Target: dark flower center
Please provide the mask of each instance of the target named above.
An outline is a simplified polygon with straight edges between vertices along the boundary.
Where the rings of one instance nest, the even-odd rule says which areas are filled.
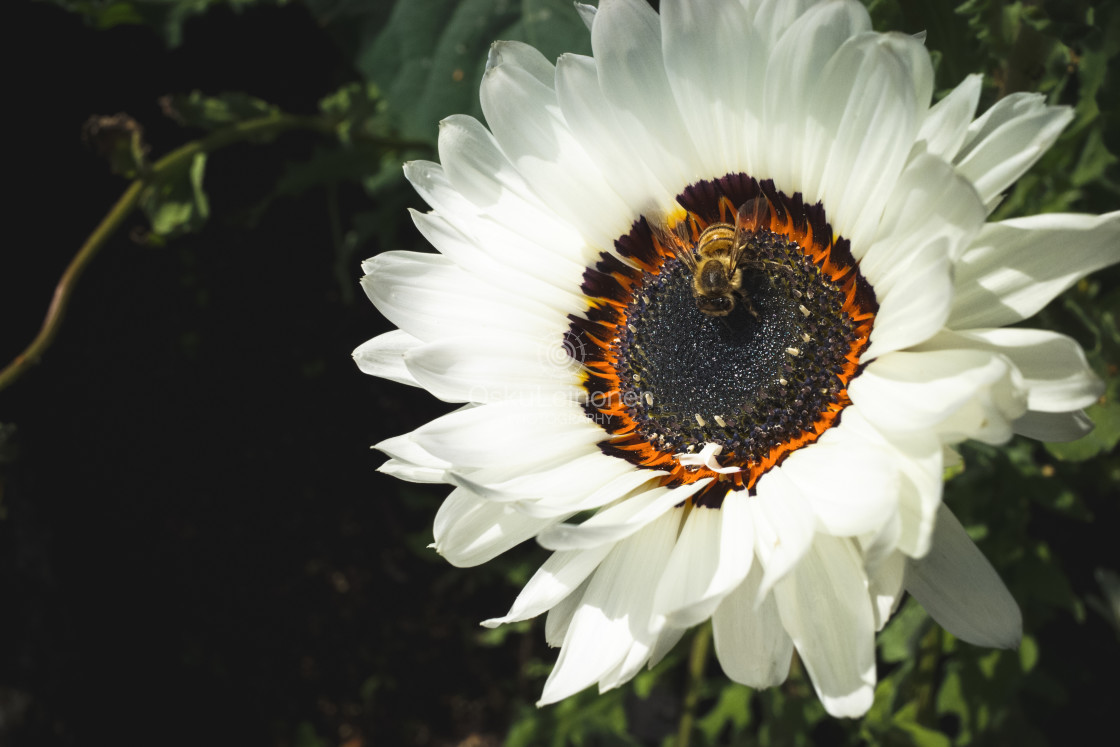
[[[860,275],[844,239],[834,240],[820,205],[805,208],[798,193],[791,198],[740,174],[690,186],[678,199],[686,215],[652,229],[644,217],[616,245],[617,253],[638,266],[630,266],[609,255],[585,274],[584,290],[593,301],[585,319],[573,317],[569,334],[579,339],[568,348],[588,351],[585,410],[611,434],[600,447],[641,467],[668,471],[667,484],[680,484],[715,476],[718,481],[692,499],[695,505],[719,506],[727,488],[750,488],[771,467],[836,424],[848,400],[846,386],[858,369],[877,307],[872,290]],[[739,206],[764,205],[763,213],[745,221]]]

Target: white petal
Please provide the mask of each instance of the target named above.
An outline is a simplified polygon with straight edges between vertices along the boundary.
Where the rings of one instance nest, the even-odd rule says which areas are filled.
[[[368,275],[362,278],[362,285],[370,299],[381,313],[399,328],[421,340],[429,341],[459,334],[472,334],[481,329],[519,331],[534,334],[544,334],[557,329],[557,324],[563,317],[529,299],[522,297],[508,298],[481,284],[442,255],[392,251],[380,254],[362,264]]]
[[[547,612],[545,623],[545,639],[548,646],[554,648],[561,647],[575,612],[579,609],[587,589],[590,584],[590,577],[574,591],[560,601]]]
[[[962,255],[983,224],[986,212],[970,184],[939,158],[923,154],[913,159],[900,176],[895,191],[889,198],[873,243],[860,258],[860,270],[871,284],[880,304],[871,338],[872,343],[862,359],[867,361],[885,353],[905,348],[929,338],[943,326],[951,310],[953,288],[950,261]]]
[[[930,95],[932,76],[928,52],[912,36],[866,33],[851,38],[833,55],[821,76],[808,114],[814,126],[806,134],[802,186],[808,203],[820,200],[828,207],[830,221],[834,229],[858,247],[871,244],[886,203],[907,160]]]
[[[857,406],[853,405],[845,410],[840,428],[857,433],[878,447],[891,452],[900,471],[900,478],[897,509],[899,521],[898,533],[891,544],[876,549],[880,552],[898,549],[912,557],[919,557],[927,552],[937,510],[941,500],[943,481],[943,447],[935,432],[920,430],[903,434],[898,433],[882,434],[868,422]],[[869,555],[867,564],[872,565],[876,559]]]
[[[676,534],[679,517],[675,511],[652,523],[636,535],[615,546],[593,575],[569,623],[558,660],[546,683],[538,706],[563,699],[598,681],[625,660],[635,645],[648,659],[648,652],[657,634],[657,627],[651,618],[651,606],[654,586],[668,555],[668,550]]]
[[[862,413],[879,429],[889,432],[911,432],[934,429],[951,441],[975,438],[996,444],[1010,437],[1010,421],[1022,415],[1026,406],[1021,377],[1005,358],[985,351],[969,350],[945,350],[924,352],[894,352],[873,361],[849,386],[849,394]]]
[[[595,16],[597,12],[597,8],[593,5],[576,2],[575,5],[577,12],[589,31],[592,29]]]
[[[677,628],[670,625],[665,625],[659,632],[657,639],[654,643],[649,656],[648,667],[652,668],[658,664],[672,649],[680,640],[683,636],[686,630],[681,628]]]
[[[555,73],[554,65],[539,51],[534,47],[526,43],[515,41],[497,41],[492,44],[488,54],[487,69],[502,65],[514,67],[529,74],[545,86],[551,87],[554,81]]]
[[[614,546],[607,544],[594,549],[553,553],[538,570],[521,591],[506,616],[483,621],[482,626],[494,628],[500,625],[532,618],[556,606],[581,585],[595,570]]]
[[[565,453],[581,454],[587,446],[602,440],[604,432],[587,418],[580,407],[574,404],[550,405],[511,401],[461,409],[431,421],[412,433],[411,438],[428,452],[461,468],[538,463],[554,459]]]
[[[854,256],[860,259],[860,270],[873,286],[878,297],[888,292],[902,279],[913,273],[909,269],[914,259],[926,253],[929,247],[944,241],[950,258],[957,260],[971,243],[984,223],[986,212],[971,184],[939,158],[921,153],[908,163],[887,203],[873,243],[866,251],[853,246]]]
[[[783,135],[765,124],[763,111],[764,89],[771,70],[769,63],[773,44],[809,10],[818,4],[818,0],[740,0],[740,5],[745,11],[748,35],[743,37],[740,44],[749,61],[744,65],[740,89],[747,97],[748,105],[743,111],[744,118],[740,135],[743,139],[744,172],[760,179],[774,177],[773,169],[780,164],[773,143],[782,140]]]
[[[854,434],[844,438],[835,438],[799,449],[790,455],[781,466],[782,471],[799,489],[815,516],[817,529],[836,536],[853,536],[878,530],[895,511],[899,486],[899,472],[894,458],[888,451]],[[833,429],[839,433],[845,428],[842,424]]]
[[[863,715],[871,707],[876,679],[874,637],[875,623],[868,593],[868,583],[859,557],[851,541],[820,535],[795,569],[773,588],[782,623],[799,653],[825,709],[835,717],[857,717]]]
[[[545,500],[581,507],[569,510],[583,510],[583,503],[589,494],[610,485],[619,479],[637,474],[647,481],[659,473],[636,469],[626,461],[605,454],[593,443],[580,449],[556,454],[554,458],[540,462],[529,470],[523,465],[498,465],[465,473],[456,472],[452,474],[453,481],[493,501],[530,503]]]
[[[687,467],[704,467],[718,474],[732,474],[741,472],[742,468],[736,466],[722,467],[717,458],[724,448],[718,443],[706,442],[700,452],[681,452],[674,455],[678,464]]]
[[[726,495],[720,509],[695,508],[690,512],[669,558],[667,566],[655,592],[654,611],[667,617],[670,625],[685,628],[698,624],[711,616],[723,597],[739,585],[750,570],[754,554],[753,547],[754,532],[747,503],[751,499],[742,491],[732,491]]]
[[[788,28],[799,22],[808,11],[818,4],[821,0],[763,0],[753,3],[748,0],[742,0],[742,4],[747,10],[749,16],[753,16],[753,26],[758,29],[760,38],[767,44],[771,44],[782,36]]]
[[[784,681],[788,675],[794,644],[782,625],[774,596],[769,594],[756,605],[763,570],[755,563],[745,581],[722,601],[712,619],[715,649],[721,666],[726,675],[734,681],[756,688],[775,686]]]
[[[709,483],[710,478],[679,487],[654,487],[600,511],[596,515],[579,525],[567,524],[556,524],[537,538],[542,547],[553,550],[575,550],[591,548],[606,543],[617,542],[633,534],[697,492]]]
[[[591,491],[575,501],[565,496],[546,496],[536,501],[521,504],[521,510],[529,515],[540,516],[554,516],[572,511],[583,511],[597,509],[622,498],[636,495],[643,492],[647,489],[646,483],[652,478],[659,477],[668,473],[663,471],[631,470]]]
[[[425,160],[415,160],[404,163],[403,173],[415,190],[424,200],[431,207],[438,213],[451,214],[462,211],[475,213],[475,206],[465,199],[463,195],[451,186],[447,178],[444,166],[439,163]]]
[[[557,520],[528,517],[503,504],[492,503],[461,488],[455,488],[441,506],[434,521],[435,549],[452,564],[459,567],[470,567],[486,562],[535,535]]]
[[[447,226],[428,227],[418,222],[420,228],[436,234],[427,237],[440,251],[466,270],[487,279],[498,273],[511,273],[523,283],[527,281],[551,295],[557,290],[574,293],[570,288],[576,285],[586,264],[598,256],[586,246],[579,234],[538,201],[481,124],[469,117],[459,117],[441,124],[440,142],[447,145],[446,166],[425,161],[414,161],[404,164],[405,175]],[[450,180],[453,173],[458,174],[459,186]],[[522,295],[535,296],[529,288]]]
[[[583,308],[585,301],[577,288],[588,263],[580,260],[586,255],[582,238],[571,244],[568,238],[555,250],[549,246],[557,234],[547,222],[537,222],[537,233],[527,237],[510,229],[506,222],[488,217],[454,215],[445,222],[450,228],[440,225],[431,228],[418,219],[416,211],[410,211],[416,224],[436,248],[477,277],[500,287],[514,296],[529,298],[566,312]],[[508,276],[513,282],[501,282]]]
[[[489,207],[509,201],[519,204],[522,210],[533,209],[538,212],[547,212],[532,193],[528,185],[501,150],[493,136],[482,124],[472,117],[464,115],[453,115],[440,122],[438,144],[440,161],[451,188],[479,207]]]
[[[1073,110],[1067,107],[1046,107],[1044,96],[1036,93],[1013,93],[1001,99],[969,126],[965,142],[953,161],[961,173],[971,180],[984,203],[991,208],[997,203],[1002,192],[1023,174],[1051,146],[1074,115]]]
[[[412,439],[410,433],[385,440],[373,446],[392,458],[378,470],[389,474],[398,475],[415,482],[446,482],[447,471],[452,467],[450,462],[438,458],[431,454]]]
[[[860,550],[863,555],[866,568],[869,574],[881,564],[894,555],[902,538],[903,520],[899,509],[895,508],[886,518],[881,527],[876,531],[857,536]]]
[[[493,53],[481,85],[480,98],[487,121],[503,151],[544,202],[578,229],[588,243],[601,249],[611,246],[616,237],[627,231],[637,216],[630,213],[625,203],[608,186],[595,162],[590,158],[567,127],[560,112],[554,89],[529,72]]]
[[[871,596],[875,618],[875,629],[880,632],[896,609],[902,597],[907,560],[902,553],[893,553],[868,571]]]
[[[1091,369],[1080,345],[1070,337],[1055,332],[1021,328],[973,330],[958,333],[946,332],[929,341],[922,349],[969,348],[999,353],[1011,361],[1023,377],[1023,383],[1028,391],[1027,405],[1031,410],[1045,412],[1062,412],[1084,408],[1095,402],[1105,390],[1103,384]]]
[[[908,561],[905,587],[940,625],[958,638],[977,645],[1001,648],[1017,647],[1021,637],[1022,623],[1019,607],[994,569],[972,541],[951,511],[943,506],[939,509],[932,549],[923,559]]]
[[[657,175],[649,169],[649,159],[643,157],[629,133],[619,125],[615,111],[605,97],[599,85],[598,69],[594,58],[566,53],[557,61],[556,86],[558,101],[565,120],[579,141],[600,167],[603,177],[628,206],[632,216],[643,214],[653,219],[675,208],[675,195],[683,185],[675,183],[662,184]]]
[[[421,344],[420,340],[401,330],[393,330],[365,342],[353,351],[353,357],[361,372],[409,385],[418,386],[420,385],[408,371],[404,363],[404,354],[413,348]]]
[[[548,252],[584,265],[594,261],[599,253],[587,246],[579,232],[557,216],[553,210],[536,197],[529,185],[501,150],[493,136],[483,125],[472,117],[456,115],[440,122],[439,143],[440,158],[450,186],[479,208],[480,212],[509,230],[532,241]]]
[[[943,327],[950,314],[953,287],[948,242],[939,242],[927,246],[926,253],[909,264],[906,275],[881,300],[864,360],[871,360],[887,353],[907,348],[927,340]]]
[[[754,173],[744,133],[758,128],[759,110],[757,103],[765,78],[765,58],[759,53],[764,47],[755,28],[749,24],[746,9],[735,3],[698,3],[691,0],[666,0],[660,8],[666,74],[678,109],[696,148],[702,169],[711,176],[734,172]]]
[[[1047,442],[1065,442],[1077,440],[1093,430],[1093,422],[1083,410],[1070,412],[1057,413],[1039,412],[1029,412],[1013,422],[1014,433]]]
[[[524,464],[500,464],[482,469],[450,472],[446,478],[454,484],[467,488],[491,501],[512,503],[521,513],[541,518],[553,517],[598,508],[647,489],[646,483],[667,473],[663,471],[636,469],[626,461],[605,455],[594,444],[581,449],[562,453],[529,466]]]
[[[394,459],[389,459],[377,468],[379,472],[410,482],[434,484],[447,483],[447,470],[425,467]]]
[[[412,439],[411,434],[406,434],[389,438],[377,444],[372,447],[391,457],[418,464],[434,467],[450,468],[452,463],[439,459],[418,444]]]
[[[495,402],[513,399],[528,403],[553,404],[582,399],[586,393],[579,380],[580,364],[568,356],[564,349],[560,335],[534,339],[510,335],[501,336],[488,335],[455,337],[425,344],[410,350],[405,357],[406,366],[415,380],[437,397],[448,402]]]
[[[1032,316],[1060,293],[1089,273],[1120,261],[1120,211],[1099,216],[1064,214],[1044,214],[987,225],[956,267],[954,303],[948,325],[955,329],[1005,326]]]
[[[711,178],[712,174],[704,172],[674,99],[662,57],[661,33],[658,15],[644,0],[604,0],[600,5],[592,31],[592,47],[597,64],[601,89],[615,111],[619,127],[630,137],[639,156],[643,158],[662,184],[677,185],[676,192],[700,178]]]
[[[927,152],[950,161],[955,157],[964,142],[978,104],[983,76],[978,74],[968,76],[954,89],[930,109],[919,131],[917,140],[925,141]]]
[[[561,318],[570,312],[584,309],[586,302],[576,291],[582,272],[566,260],[556,260],[530,241],[522,240],[489,221],[481,221],[461,211],[453,215],[455,222],[437,214],[424,214],[410,209],[410,215],[416,228],[437,250],[471,275],[478,285],[489,286],[490,292],[504,296],[535,309],[542,305],[553,311]]]
[[[756,531],[755,548],[764,571],[760,587],[760,600],[767,595],[775,583],[789,572],[801,559],[812,543],[814,535],[815,517],[808,503],[796,486],[784,472],[783,467],[775,467],[763,476],[756,485],[756,498],[748,503]]]
[[[659,646],[663,621],[658,620],[650,635],[637,639],[620,662],[613,668],[601,676],[598,683],[598,690],[600,694],[620,686],[628,682],[641,671],[651,659],[655,648]],[[664,547],[667,552],[669,547]]]
[[[764,125],[767,136],[782,144],[777,148],[762,147],[754,159],[762,161],[761,167],[785,192],[804,191],[817,195],[820,184],[819,164],[808,159],[823,158],[827,140],[836,134],[834,130],[826,132],[819,117],[812,114],[814,95],[792,96],[791,91],[812,91],[838,49],[852,36],[870,30],[871,24],[866,10],[856,2],[829,2],[811,7],[776,40],[767,62],[765,75],[760,71],[752,75],[749,69],[741,73],[741,82],[726,86],[730,90],[740,90],[745,96],[752,84],[763,83]],[[751,43],[744,39],[732,45],[748,54]]]

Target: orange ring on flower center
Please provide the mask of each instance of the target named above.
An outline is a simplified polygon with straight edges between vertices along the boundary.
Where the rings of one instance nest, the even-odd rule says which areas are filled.
[[[788,198],[772,185],[738,174],[690,186],[677,198],[682,209],[654,228],[643,216],[615,245],[618,256],[606,255],[585,273],[583,289],[590,303],[584,317],[571,317],[569,349],[584,351],[585,412],[609,433],[599,448],[641,468],[667,471],[660,482],[675,486],[713,477],[713,484],[691,500],[700,505],[719,504],[727,489],[751,489],[768,470],[836,425],[849,401],[847,386],[858,372],[878,308],[873,291],[861,275],[845,239],[834,236],[820,205],[805,206],[799,193]],[[740,205],[762,203],[769,207],[751,223],[739,217],[752,245],[739,263],[742,290],[734,291],[735,313],[716,318],[698,291],[696,258],[712,257],[695,246],[706,228],[716,224],[735,226]],[[728,231],[717,231],[724,241],[714,252],[726,251]]]

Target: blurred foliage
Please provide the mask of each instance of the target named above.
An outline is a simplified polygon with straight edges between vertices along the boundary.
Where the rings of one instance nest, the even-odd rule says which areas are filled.
[[[947,501],[1007,582],[1023,610],[1027,635],[1018,651],[992,651],[962,644],[933,624],[913,599],[906,601],[879,638],[880,678],[873,710],[860,722],[828,719],[797,662],[783,687],[759,693],[729,682],[713,665],[703,683],[693,745],[872,744],[927,747],[974,744],[1045,744],[1060,732],[1063,709],[1092,690],[1102,704],[1109,700],[1107,677],[1085,683],[1087,663],[1062,661],[1040,639],[1050,627],[1075,636],[1093,614],[1119,634],[1117,557],[1084,558],[1077,554],[1078,533],[1089,531],[1098,512],[1114,516],[1120,493],[1120,335],[1118,271],[1114,268],[1084,281],[1031,322],[1076,336],[1108,390],[1089,411],[1097,430],[1076,443],[1039,445],[1019,438],[1001,449],[969,443],[962,450],[964,464],[947,486]],[[343,278],[354,256],[398,245],[406,234],[409,193],[400,166],[408,158],[433,158],[438,120],[456,112],[481,116],[477,94],[489,46],[496,39],[525,40],[553,59],[562,52],[590,53],[587,30],[567,0],[302,0],[306,9],[352,65],[352,81],[325,95],[315,116],[326,134],[307,159],[286,164],[272,189],[247,216],[256,221],[277,198],[346,183],[361,185],[370,202],[345,224],[335,215],[336,255]],[[920,2],[868,0],[877,29],[927,30],[941,96],[971,71],[985,73],[982,109],[1006,93],[1029,89],[1075,109],[1076,119],[1049,152],[1008,194],[993,218],[1053,211],[1105,212],[1120,203],[1120,4],[1106,0]],[[532,706],[555,655],[543,647],[539,621],[483,632],[473,620],[443,620],[440,634],[458,639],[464,648],[499,648],[518,673],[514,678],[495,675],[483,703],[471,702],[500,724],[505,745],[657,745],[673,743],[680,709],[686,643],[628,687],[600,695],[589,690],[544,710]],[[126,23],[150,26],[170,47],[184,43],[183,23],[215,6],[283,5],[285,0],[52,0],[102,30]],[[201,152],[149,183],[141,205],[161,241],[201,229],[210,213],[205,176],[209,155]],[[408,564],[434,563],[428,593],[460,599],[489,585],[513,596],[542,557],[538,550],[508,554],[468,574],[446,567],[426,548],[431,534],[426,530],[404,537]],[[216,134],[248,122],[283,115],[276,107],[243,93],[169,93],[162,107],[180,125]],[[147,148],[138,125],[127,124],[103,151],[116,172],[133,179],[145,173]],[[400,672],[372,671],[353,699],[368,706],[398,688]],[[333,742],[309,720],[295,724],[279,743],[318,745]],[[397,500],[418,516],[434,514],[433,498],[403,485]],[[400,727],[421,744],[426,725],[410,722]]]
[[[192,17],[204,13],[214,6],[225,5],[238,10],[252,5],[269,3],[283,5],[291,0],[48,0],[82,16],[97,29],[107,29],[120,25],[145,25],[160,33],[168,46],[174,47],[182,43],[182,25]]]
[[[204,153],[194,155],[188,162],[153,181],[148,187],[141,198],[141,207],[147,216],[153,233],[162,240],[174,238],[187,232],[200,230],[210,215],[209,203],[203,188],[203,180],[207,158]]]
[[[198,90],[187,94],[171,94],[164,97],[159,101],[164,114],[184,126],[212,130],[240,122],[257,118],[273,116],[279,114],[278,108],[264,101],[238,92],[221,94],[216,96],[207,96]]]

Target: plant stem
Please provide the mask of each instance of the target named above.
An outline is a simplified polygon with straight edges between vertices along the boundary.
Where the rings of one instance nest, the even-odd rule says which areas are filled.
[[[688,667],[688,681],[683,703],[676,743],[677,747],[688,747],[695,724],[696,712],[699,702],[712,632],[711,623],[705,623],[697,631],[691,645]]]
[[[35,339],[0,372],[0,391],[9,386],[40,360],[56,336],[75,286],[86,267],[139,203],[145,189],[166,175],[188,166],[197,154],[213,152],[232,144],[248,140],[270,138],[288,131],[298,129],[314,131],[329,135],[335,134],[335,123],[327,118],[315,116],[300,116],[281,113],[236,123],[215,132],[199,140],[185,144],[162,158],[129,185],[122,195],[75,255],[57,284],[42,326]],[[429,147],[425,144],[405,141],[377,140],[386,147]]]
[[[75,255],[57,284],[42,326],[35,339],[0,372],[0,391],[16,380],[29,368],[38,362],[55,337],[65,313],[71,295],[85,268],[96,255],[102,246],[137,205],[145,183],[141,178],[131,184]]]
[[[921,640],[919,646],[917,667],[914,675],[917,689],[917,710],[915,719],[918,724],[931,728],[935,726],[936,712],[937,673],[942,653],[942,628],[938,625],[933,623]]]

